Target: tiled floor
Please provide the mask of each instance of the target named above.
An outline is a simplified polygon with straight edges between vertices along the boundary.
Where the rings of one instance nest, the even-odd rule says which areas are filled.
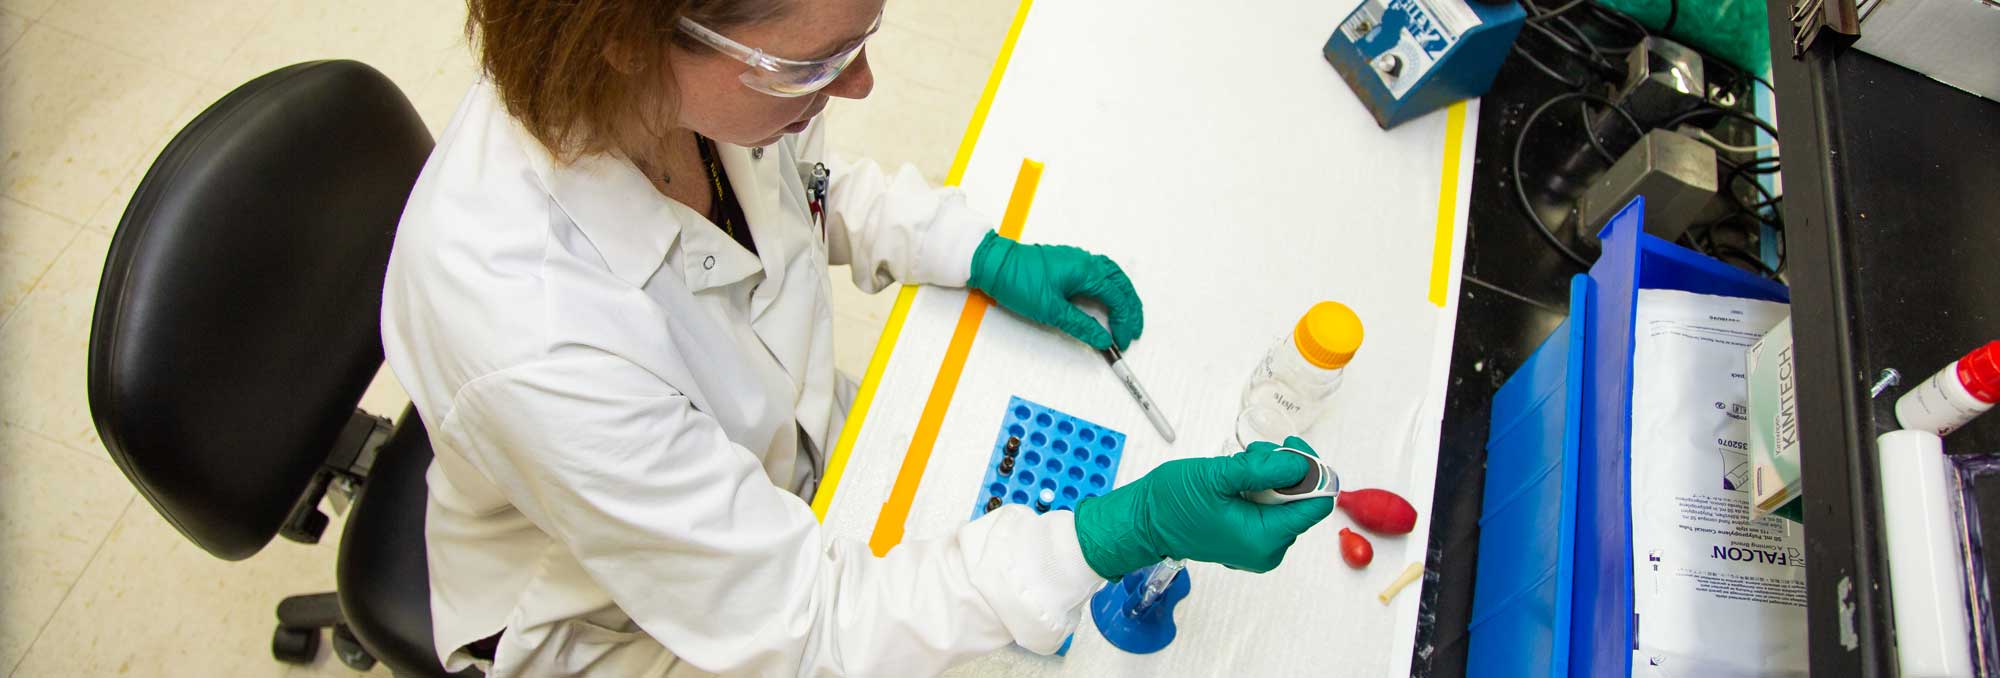
[[[285,595],[331,588],[337,527],[315,548],[278,540],[250,561],[217,561],[182,538],[136,495],[100,447],[84,398],[84,355],[103,256],[130,193],[159,150],[208,103],[257,74],[298,61],[339,57],[368,62],[397,81],[436,131],[476,75],[462,36],[463,4],[449,0],[0,0],[0,676],[182,676],[345,675],[351,673],[324,653],[313,667],[282,666],[268,656],[274,604]],[[1014,0],[890,0],[887,22],[869,50],[879,85],[870,101],[837,104],[830,113],[838,152],[915,164],[934,180],[942,179],[1015,7]],[[894,294],[862,295],[836,269],[836,352],[842,370],[861,374]],[[363,402],[371,412],[394,413],[407,398],[384,377]]]

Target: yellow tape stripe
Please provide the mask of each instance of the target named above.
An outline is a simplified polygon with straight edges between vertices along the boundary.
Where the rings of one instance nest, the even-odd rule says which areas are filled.
[[[840,436],[827,462],[826,473],[812,503],[812,508],[817,518],[824,521],[861,428],[913,302],[917,287],[905,284],[901,289],[871,357],[870,363]],[[945,185],[956,186],[960,184],[1033,0],[1021,0],[949,170]]]
[[[894,484],[879,514],[869,544],[876,556],[886,555],[903,537],[911,505],[926,468],[945,414],[948,409],[990,300],[982,294],[973,291],[967,298],[926,401]],[[1000,236],[1018,239],[1034,196],[1043,167],[1042,163],[1024,158],[999,231]]]
[[[878,386],[917,290],[917,286],[905,285],[899,290],[894,307],[879,337],[861,384],[833,453],[828,459],[824,477],[811,505],[817,518],[823,521],[829,508],[863,421],[868,413]]]
[[[945,185],[958,186],[967,168],[991,106],[1009,63],[1018,38],[1031,7],[1032,0],[1021,0],[1003,42],[947,175]]]
[[[1466,103],[1461,101],[1450,105],[1447,115],[1445,144],[1428,298],[1431,303],[1440,308],[1446,307],[1450,278],[1451,255],[1460,168],[1461,149],[1466,116]]]

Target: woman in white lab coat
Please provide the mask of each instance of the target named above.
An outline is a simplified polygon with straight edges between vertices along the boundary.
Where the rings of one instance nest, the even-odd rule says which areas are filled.
[[[1017,244],[997,237],[956,190],[931,188],[910,168],[891,176],[867,161],[844,166],[827,157],[819,114],[830,97],[863,98],[872,85],[863,45],[881,22],[882,0],[470,0],[470,25],[487,77],[465,97],[416,185],[401,224],[384,294],[383,333],[389,365],[411,394],[435,445],[426,529],[435,640],[448,669],[479,665],[495,676],[647,676],[707,672],[777,675],[924,675],[1009,643],[1051,653],[1076,624],[1083,601],[1103,582],[1168,556],[1212,561],[1259,572],[1276,566],[1294,537],[1332,510],[1326,499],[1262,508],[1237,493],[1297,483],[1305,462],[1265,446],[1230,457],[1175,461],[1072,512],[1007,507],[945,535],[908,541],[884,557],[824,535],[808,506],[847,406],[834,370],[826,266],[850,263],[856,284],[873,292],[895,281],[980,288],[1016,314],[1053,325],[1099,348],[1131,342],[1142,330],[1139,299],[1116,264],[1074,248]],[[1096,297],[1109,308],[1109,331],[1068,304],[1074,296]]]

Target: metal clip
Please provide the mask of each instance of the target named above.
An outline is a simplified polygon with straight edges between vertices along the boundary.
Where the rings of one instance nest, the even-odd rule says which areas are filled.
[[[822,163],[815,163],[807,183],[808,205],[812,216],[819,228],[823,239],[825,235],[825,203],[830,184],[830,170]]]

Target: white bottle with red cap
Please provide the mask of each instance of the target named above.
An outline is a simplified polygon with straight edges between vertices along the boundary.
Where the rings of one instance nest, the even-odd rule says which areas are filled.
[[[1950,433],[1992,407],[2000,398],[2000,341],[1993,341],[1974,350],[1921,383],[1897,401],[1895,410],[1898,421],[1905,429],[1928,431],[1940,436]]]

